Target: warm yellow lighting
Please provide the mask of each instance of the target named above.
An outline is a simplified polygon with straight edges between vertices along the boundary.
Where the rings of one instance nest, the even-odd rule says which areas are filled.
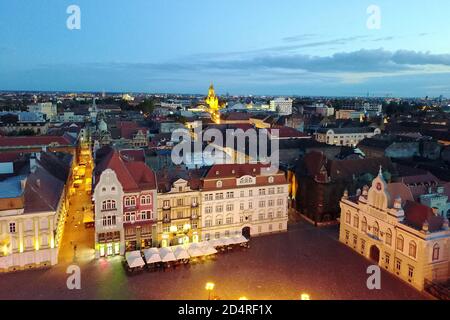
[[[205,289],[209,291],[212,291],[214,289],[215,285],[213,282],[207,282],[205,286]]]
[[[174,233],[177,232],[178,228],[177,230],[177,226],[173,226],[175,225],[171,226],[170,227],[170,232]]]
[[[191,229],[191,225],[189,224],[185,224],[183,227],[184,230],[187,231]]]
[[[19,252],[22,253],[23,253],[24,249],[23,246],[23,242],[21,241],[19,245]]]
[[[50,243],[50,247],[53,249],[55,246],[55,242],[53,237],[51,237]]]
[[[243,296],[238,299],[240,300],[248,300],[248,298],[244,296]]]
[[[5,244],[3,247],[3,252],[4,256],[7,256],[8,254],[8,246]]]
[[[36,238],[35,245],[35,250],[38,251],[39,249],[39,242]]]
[[[310,295],[306,293],[302,293],[301,296],[301,300],[310,300]]]

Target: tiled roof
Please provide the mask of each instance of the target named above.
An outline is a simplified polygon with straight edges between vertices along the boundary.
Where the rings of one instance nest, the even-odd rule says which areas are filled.
[[[418,230],[422,230],[423,225],[426,220],[429,224],[429,231],[431,232],[438,231],[442,228],[444,219],[440,216],[435,215],[430,207],[421,204],[413,201],[407,201],[404,206],[405,215],[405,219],[404,223]]]
[[[116,174],[124,190],[129,192],[138,191],[145,189],[156,189],[156,180],[154,172],[143,162],[135,161],[128,162],[123,160],[120,156],[118,151],[112,149],[99,163],[95,169],[96,177],[96,182],[98,182],[100,176],[103,171],[107,169],[113,170]]]
[[[71,145],[72,141],[65,135],[63,136],[24,136],[16,137],[6,136],[0,137],[0,147],[8,147],[29,146],[47,146],[51,144],[67,145]]]

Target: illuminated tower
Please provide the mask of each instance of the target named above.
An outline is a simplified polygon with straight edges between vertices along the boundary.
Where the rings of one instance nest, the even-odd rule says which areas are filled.
[[[212,82],[211,84],[208,91],[208,95],[206,99],[205,100],[206,103],[209,107],[209,111],[211,115],[212,120],[219,124],[220,120],[220,116],[219,111],[220,107],[219,104],[219,100],[215,93],[215,92]]]

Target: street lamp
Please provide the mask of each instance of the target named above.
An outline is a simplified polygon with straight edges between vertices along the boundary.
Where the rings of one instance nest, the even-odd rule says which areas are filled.
[[[301,300],[311,300],[310,297],[310,295],[306,293],[302,293],[301,296]]]
[[[211,300],[211,291],[214,289],[215,285],[213,282],[207,282],[205,286],[205,288],[208,292],[208,300]]]

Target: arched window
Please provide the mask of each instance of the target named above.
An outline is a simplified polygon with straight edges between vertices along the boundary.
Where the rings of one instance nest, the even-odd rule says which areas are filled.
[[[375,220],[373,227],[373,236],[377,238],[379,237],[379,225]]]
[[[417,248],[417,246],[415,242],[414,241],[410,241],[409,246],[409,256],[414,257],[412,258],[416,258]]]
[[[216,186],[217,188],[221,188],[222,186],[222,180],[221,182],[220,180],[216,182]]]
[[[348,212],[346,214],[346,223],[349,224],[351,223],[351,214],[352,213]]]
[[[390,246],[392,245],[392,233],[390,229],[387,229],[386,234],[386,244]]]
[[[439,260],[440,258],[440,246],[436,243],[433,247],[433,251],[432,260],[435,261]]]
[[[357,215],[355,215],[353,225],[354,223],[354,228],[358,229],[359,227],[359,216]]]
[[[363,217],[362,224],[362,232],[367,232],[367,221],[366,217]]]
[[[404,245],[404,240],[403,236],[399,235],[397,238],[396,245],[397,250],[402,251],[403,251]]]

